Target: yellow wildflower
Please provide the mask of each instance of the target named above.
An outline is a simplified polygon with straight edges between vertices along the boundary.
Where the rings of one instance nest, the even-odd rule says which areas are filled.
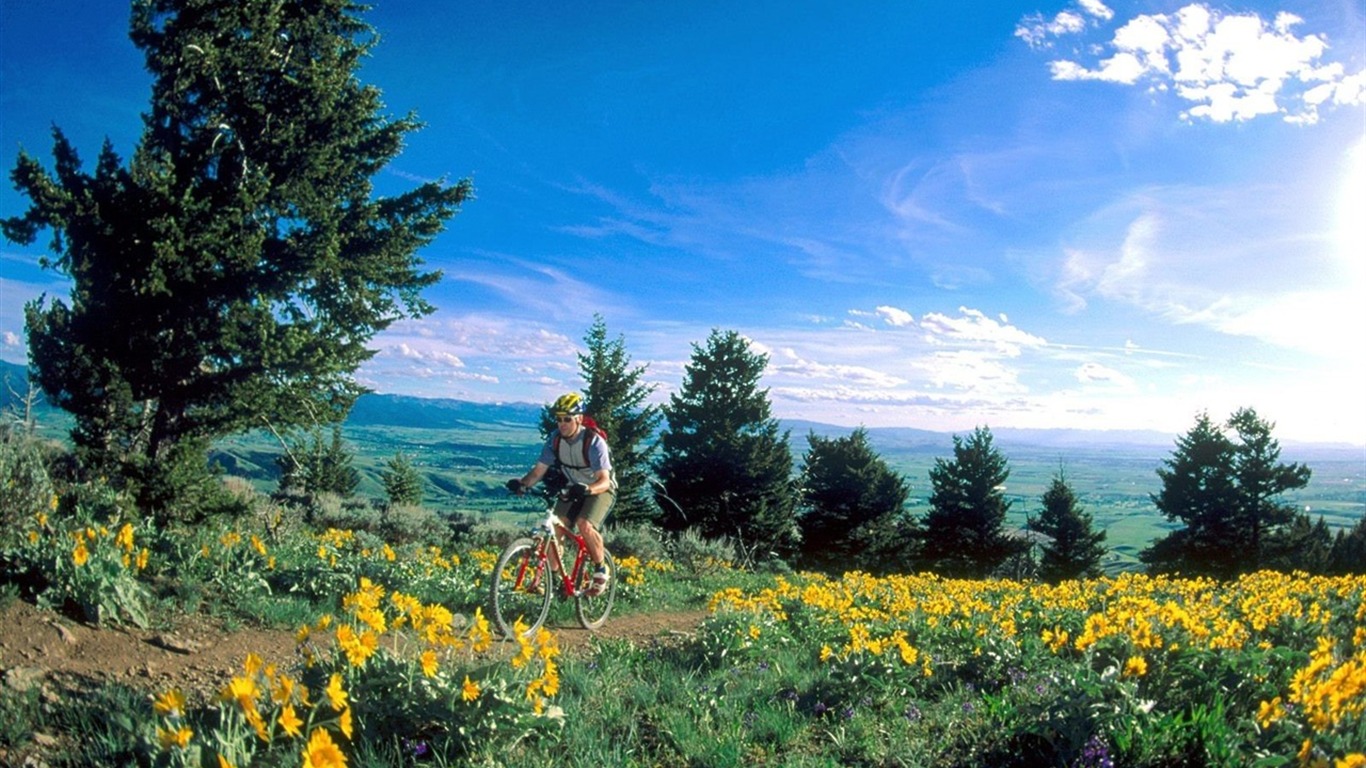
[[[185,711],[186,700],[182,692],[178,689],[171,689],[163,694],[154,701],[154,710],[159,714],[174,717],[182,716]]]
[[[331,706],[335,711],[339,711],[347,707],[348,696],[342,685],[342,676],[338,673],[333,673],[325,692]]]
[[[72,561],[76,566],[81,567],[85,565],[89,560],[89,552],[85,545],[84,541],[80,541],[72,553]]]
[[[225,702],[235,701],[244,712],[254,712],[256,708],[255,701],[259,694],[255,680],[248,677],[234,677],[220,695],[220,699]]]
[[[193,731],[185,725],[173,730],[163,729],[158,729],[158,735],[160,743],[163,749],[171,749],[172,747],[185,748],[188,744],[193,735]]]
[[[302,751],[303,761],[303,768],[345,768],[347,762],[344,754],[337,744],[333,742],[328,731],[322,728],[316,728],[312,731],[307,747]]]
[[[292,704],[286,704],[281,710],[278,720],[280,725],[286,734],[297,737],[301,735],[299,728],[303,725],[303,721],[297,717],[294,708]]]
[[[481,690],[478,684],[474,682],[466,675],[462,686],[462,699],[467,702],[472,702],[479,698]]]
[[[353,723],[352,710],[348,707],[342,711],[339,720],[339,727],[343,734],[348,740],[352,739],[353,733]]]
[[[1145,658],[1141,656],[1132,656],[1126,662],[1122,673],[1124,677],[1141,677],[1147,674],[1147,663]]]
[[[121,528],[116,538],[115,543],[126,552],[132,553],[134,546],[134,529],[131,523],[125,523]]]
[[[428,677],[435,677],[438,671],[439,667],[437,656],[435,652],[431,649],[424,651],[421,655],[421,667],[424,675]]]

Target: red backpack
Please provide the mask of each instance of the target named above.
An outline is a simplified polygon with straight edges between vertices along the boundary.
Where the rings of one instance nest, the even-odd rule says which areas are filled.
[[[596,422],[592,417],[585,414],[582,418],[582,425],[587,431],[582,442],[583,457],[584,465],[572,467],[581,469],[591,467],[590,454],[590,448],[595,436],[599,439],[607,440],[607,433]],[[560,455],[559,450],[562,437],[557,430],[553,435],[552,448],[557,461]]]

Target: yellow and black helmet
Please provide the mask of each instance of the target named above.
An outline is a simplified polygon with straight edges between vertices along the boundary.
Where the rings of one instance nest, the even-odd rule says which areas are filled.
[[[584,413],[584,406],[582,397],[578,393],[570,392],[560,396],[550,408],[555,416],[578,415]]]

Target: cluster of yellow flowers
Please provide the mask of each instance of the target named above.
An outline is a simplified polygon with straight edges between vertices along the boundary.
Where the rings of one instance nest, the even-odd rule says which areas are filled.
[[[1266,571],[1250,574],[1230,583],[1135,574],[1047,585],[1001,580],[951,580],[928,574],[879,578],[853,572],[836,581],[817,574],[804,574],[795,582],[778,576],[772,586],[749,595],[734,587],[713,594],[710,608],[742,611],[782,621],[799,606],[820,625],[848,633],[843,645],[824,644],[818,653],[822,663],[859,656],[899,658],[905,666],[919,666],[921,675],[932,675],[934,658],[924,644],[940,655],[975,644],[968,652],[979,656],[988,643],[1020,644],[1035,636],[1053,653],[1076,655],[1107,654],[1122,678],[1145,678],[1172,653],[1183,649],[1212,653],[1317,645],[1308,664],[1296,674],[1285,697],[1262,703],[1256,718],[1264,729],[1294,713],[1312,735],[1354,734],[1366,708],[1366,576],[1320,577]],[[1355,751],[1342,759],[1350,761],[1361,756]]]
[[[117,551],[124,567],[136,572],[146,569],[150,551],[146,548],[138,549],[135,542],[135,530],[133,524],[124,522],[115,534],[108,525],[82,525],[65,532],[71,543],[70,561],[78,568],[88,565],[95,550],[104,542],[113,539],[113,548]],[[38,512],[32,517],[33,527],[27,531],[26,538],[30,545],[37,545],[46,537],[54,537],[62,535],[53,528],[47,512]],[[56,508],[58,497],[52,496],[52,506]]]
[[[541,659],[542,674],[527,683],[525,694],[526,700],[531,703],[536,714],[543,714],[548,697],[558,695],[560,683],[557,664],[554,660],[560,653],[555,635],[541,626],[532,638],[527,630],[527,626],[519,618],[513,627],[518,644],[518,652],[513,657],[510,662],[514,669],[521,669],[537,658]]]
[[[214,754],[219,768],[250,764],[260,745],[269,745],[282,738],[301,739],[308,733],[308,740],[302,751],[303,765],[315,768],[344,768],[347,759],[331,735],[332,729],[349,740],[353,733],[353,718],[341,675],[334,674],[323,694],[327,707],[312,700],[307,686],[253,654],[249,654],[244,662],[242,674],[234,676],[218,695],[221,717],[216,736],[207,742],[215,745]],[[157,737],[163,750],[180,755],[191,748],[195,733],[186,722],[186,698],[179,689],[171,689],[156,697],[152,705],[158,718]],[[255,738],[238,738],[248,730]]]
[[[389,590],[367,578],[361,578],[357,590],[342,597],[343,618],[339,620],[328,614],[299,629],[294,637],[309,669],[323,661],[323,654],[330,651],[341,666],[316,701],[304,684],[253,654],[247,657],[243,674],[233,677],[218,696],[223,716],[213,735],[201,741],[215,746],[219,767],[250,764],[257,751],[283,739],[308,740],[302,751],[303,766],[338,768],[346,765],[346,754],[334,734],[349,742],[355,728],[347,679],[357,686],[370,660],[392,641],[393,657],[412,659],[425,678],[442,679],[442,660],[458,650],[480,655],[491,650],[494,640],[489,623],[478,610],[469,625],[460,632],[454,614],[445,606],[423,603],[413,596]],[[540,674],[525,685],[525,700],[538,715],[559,691],[559,677],[555,659],[560,652],[554,634],[542,628],[532,637],[518,637],[518,653],[510,660],[513,669],[522,669],[539,659]],[[153,705],[161,719],[157,733],[162,749],[176,754],[194,748],[195,732],[185,722],[185,697],[175,689],[158,696]],[[484,687],[465,673],[462,683],[450,678],[464,703],[475,706],[484,695]]]

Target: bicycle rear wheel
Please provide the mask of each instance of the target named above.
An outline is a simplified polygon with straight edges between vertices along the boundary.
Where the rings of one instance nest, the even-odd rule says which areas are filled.
[[[551,593],[555,587],[547,563],[538,556],[536,543],[531,538],[520,538],[508,545],[497,560],[490,581],[489,606],[490,617],[499,633],[506,638],[514,638],[516,622],[520,619],[525,626],[528,635],[545,623],[551,600]]]
[[[576,590],[578,594],[575,605],[575,610],[578,621],[586,629],[593,630],[603,627],[612,609],[620,576],[614,559],[610,552],[604,551],[605,561],[611,577],[607,589],[599,595],[590,596],[587,591],[592,582],[594,568],[591,561],[585,560]]]

